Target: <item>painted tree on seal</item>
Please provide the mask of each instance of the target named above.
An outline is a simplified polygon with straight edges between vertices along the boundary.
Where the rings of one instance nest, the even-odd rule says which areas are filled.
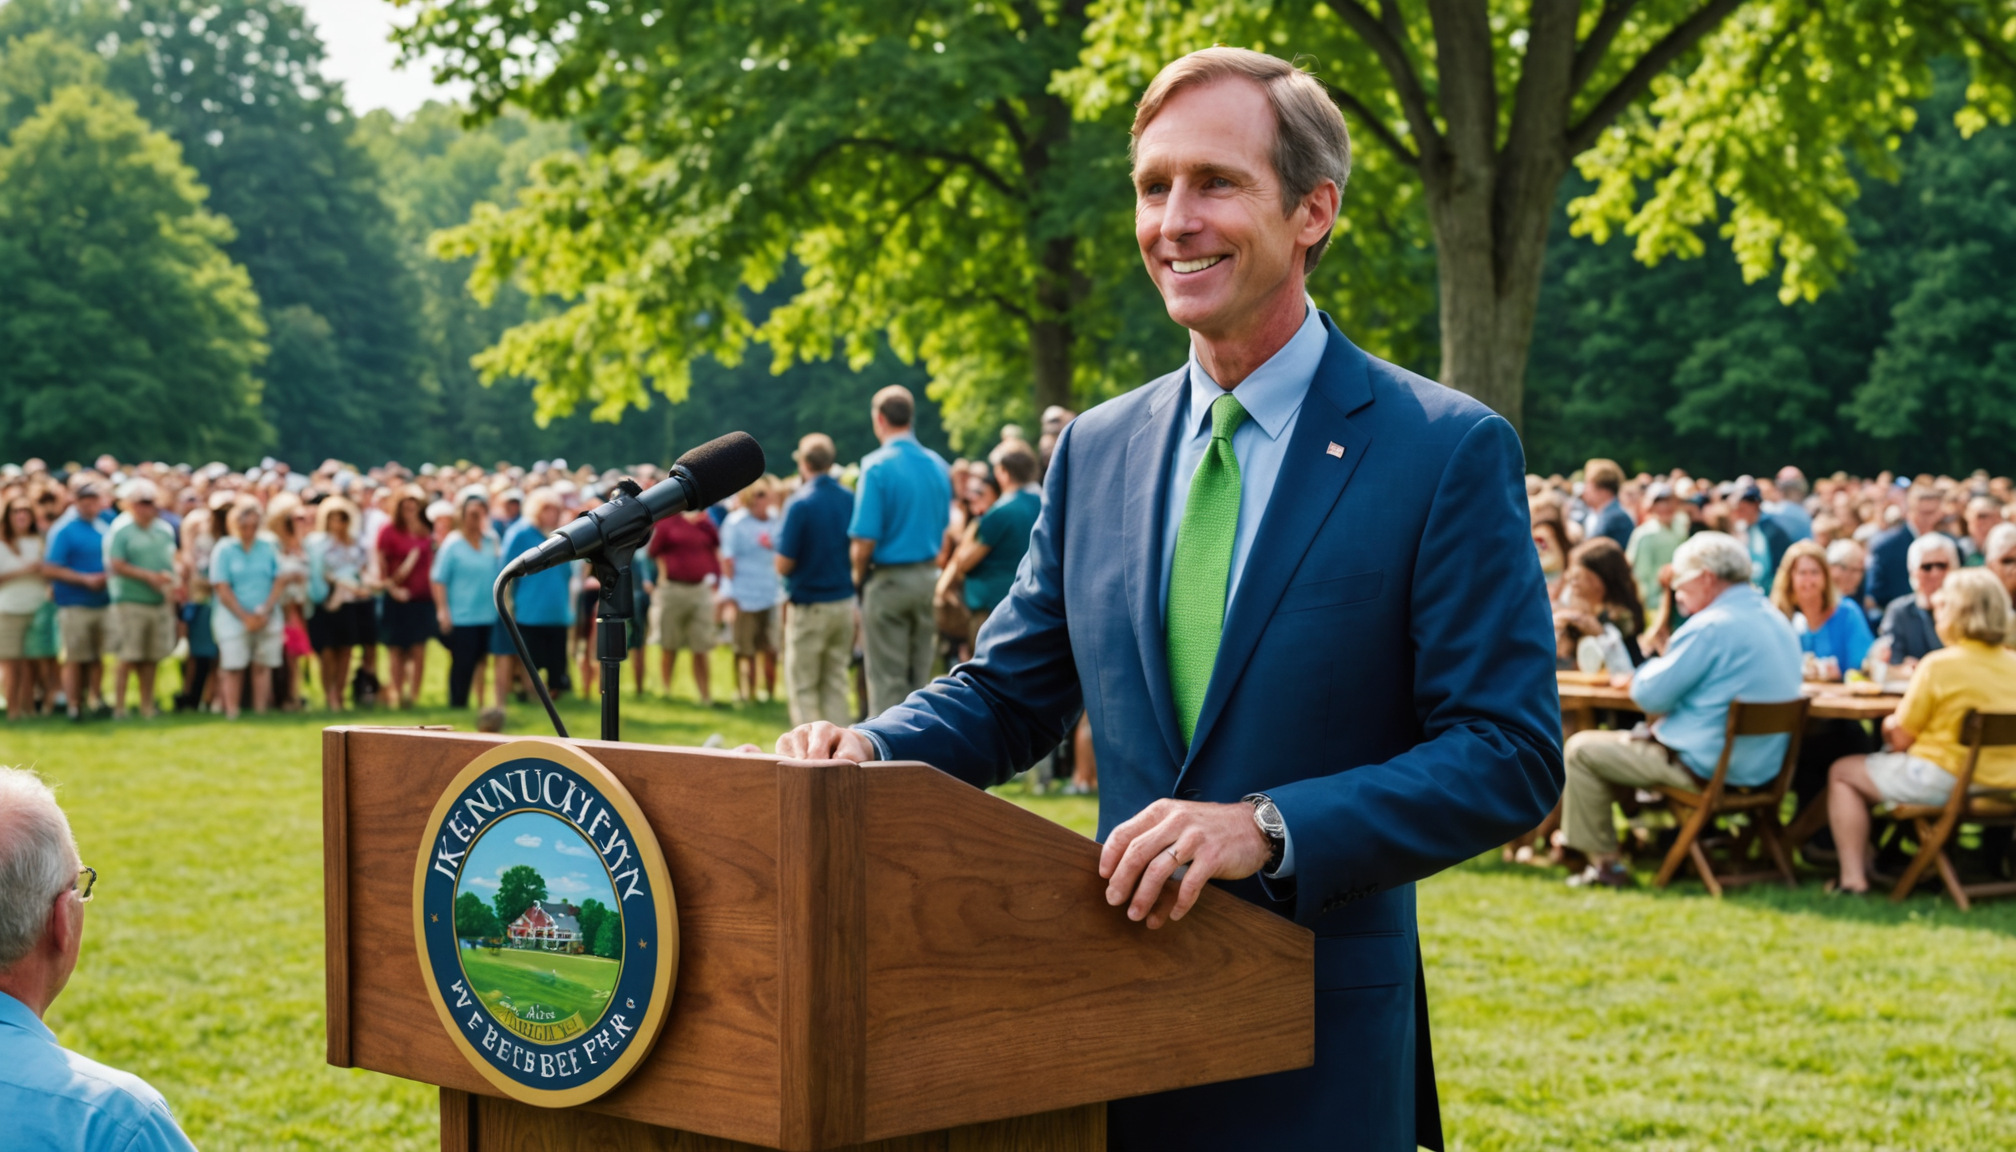
[[[499,877],[499,888],[493,902],[499,924],[505,929],[535,903],[545,900],[548,894],[547,884],[542,875],[530,865],[519,864],[509,868]]]

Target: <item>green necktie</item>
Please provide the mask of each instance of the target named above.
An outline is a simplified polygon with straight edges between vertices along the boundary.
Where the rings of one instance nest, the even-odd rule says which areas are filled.
[[[1192,739],[1220,643],[1241,496],[1241,478],[1231,436],[1250,416],[1233,394],[1225,393],[1212,403],[1212,438],[1192,478],[1175,546],[1168,598],[1166,632],[1172,691],[1185,745]]]

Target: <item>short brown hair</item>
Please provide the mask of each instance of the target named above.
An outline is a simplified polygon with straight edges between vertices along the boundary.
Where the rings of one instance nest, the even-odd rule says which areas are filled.
[[[1003,470],[1018,485],[1028,484],[1036,479],[1038,464],[1036,454],[1024,441],[1004,441],[990,453],[989,463]]]
[[[1584,472],[1585,486],[1592,486],[1604,489],[1614,495],[1620,491],[1623,483],[1623,474],[1620,466],[1612,460],[1602,458],[1590,459],[1585,465]]]
[[[1304,198],[1326,179],[1336,184],[1341,199],[1351,168],[1351,145],[1347,126],[1321,81],[1280,58],[1245,49],[1217,46],[1185,55],[1165,66],[1150,83],[1138,105],[1130,133],[1130,162],[1138,139],[1172,95],[1187,88],[1205,85],[1231,76],[1257,83],[1266,95],[1276,120],[1272,164],[1282,184],[1283,214],[1291,214]],[[1330,240],[1328,232],[1305,252],[1305,274],[1315,269]]]
[[[827,434],[814,432],[801,437],[796,454],[796,459],[811,471],[822,473],[828,471],[833,465],[836,455],[834,443]]]
[[[905,387],[900,385],[891,385],[878,390],[873,399],[873,408],[892,428],[908,428],[913,421],[915,409],[914,395]]]

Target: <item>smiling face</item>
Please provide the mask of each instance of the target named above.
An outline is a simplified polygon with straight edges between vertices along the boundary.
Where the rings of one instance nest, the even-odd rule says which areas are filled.
[[[1275,116],[1265,92],[1253,81],[1232,77],[1178,90],[1136,139],[1134,178],[1137,197],[1137,239],[1146,265],[1174,321],[1209,338],[1227,338],[1253,328],[1278,309],[1297,306],[1303,293],[1304,251],[1327,234],[1334,220],[1340,190],[1326,180],[1284,216],[1281,181],[1274,169]]]
[[[1810,556],[1801,556],[1795,563],[1791,576],[1791,590],[1795,601],[1801,604],[1818,604],[1824,602],[1825,589],[1829,578],[1820,560]]]

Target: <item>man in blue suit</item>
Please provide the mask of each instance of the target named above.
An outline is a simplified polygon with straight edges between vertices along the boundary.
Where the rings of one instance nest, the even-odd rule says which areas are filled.
[[[1332,231],[1350,160],[1345,126],[1319,83],[1271,56],[1215,47],[1170,64],[1149,87],[1134,122],[1138,243],[1172,318],[1192,332],[1192,356],[1182,369],[1081,415],[1060,436],[1046,482],[1044,507],[1012,590],[980,632],[977,657],[857,729],[808,724],[779,739],[780,754],[813,759],[919,759],[983,787],[1034,763],[1089,712],[1100,770],[1106,899],[1151,930],[1181,919],[1209,881],[1315,931],[1315,1064],[1301,1070],[1119,1101],[1108,1110],[1113,1149],[1441,1148],[1415,917],[1414,882],[1534,827],[1554,805],[1562,783],[1550,613],[1528,529],[1519,443],[1510,425],[1473,400],[1362,353],[1306,298],[1303,285]]]

